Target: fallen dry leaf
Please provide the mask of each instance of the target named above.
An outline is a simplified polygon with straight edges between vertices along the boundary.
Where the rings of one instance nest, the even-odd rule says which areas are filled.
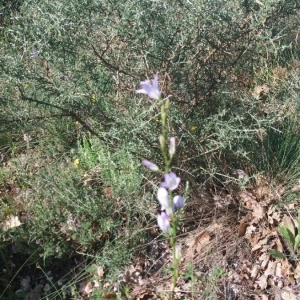
[[[252,280],[255,280],[257,277],[260,270],[261,269],[259,265],[254,265],[253,269],[252,270],[250,275],[251,275]]]
[[[263,247],[263,246],[268,244],[268,240],[272,237],[276,235],[275,232],[272,232],[272,233],[266,236],[262,239],[256,243],[257,244],[253,246],[251,250],[252,252],[259,249]],[[271,249],[271,245],[269,245],[270,247]]]
[[[300,190],[300,180],[291,188],[291,192],[296,192]]]
[[[274,234],[275,240],[276,250],[280,251],[282,254],[284,251],[284,249],[280,239],[277,231],[275,231]]]
[[[210,236],[208,232],[206,231],[202,233],[201,236],[197,236],[195,239],[195,241],[196,251],[199,252],[202,248],[208,244],[210,240]]]
[[[275,275],[277,263],[276,261],[269,261],[268,266],[268,267],[265,272],[265,275],[268,276],[273,275],[271,276]]]
[[[267,213],[268,217],[268,220],[269,224],[274,224],[274,220],[278,223],[279,223],[281,218],[280,217],[279,213],[276,210],[275,206],[269,206]]]
[[[246,223],[242,222],[241,222],[238,229],[238,237],[241,237],[245,235],[247,228],[249,225],[249,223],[245,222]]]
[[[260,99],[258,98],[263,94],[267,94],[269,92],[270,88],[268,86],[264,85],[259,85],[261,86],[256,86],[253,91],[252,94],[256,99]]]
[[[282,300],[295,300],[299,299],[299,295],[295,295],[291,288],[287,287],[285,287],[281,292],[281,296]]]
[[[137,287],[131,292],[130,299],[133,300],[145,300],[152,299],[150,300],[158,299],[156,295],[149,289],[142,287]]]
[[[6,230],[17,227],[23,224],[19,221],[19,220],[18,216],[17,216],[9,215],[11,216],[7,216],[4,221],[0,223],[0,227],[2,230]]]
[[[207,230],[203,230],[205,231],[202,231],[195,236],[191,236],[185,243],[188,247],[185,254],[186,261],[192,260],[194,256],[194,252],[196,251],[198,252],[209,243],[210,239],[210,235]]]
[[[256,197],[255,197],[250,193],[246,191],[242,191],[239,193],[240,199],[240,200],[246,208],[252,211],[253,218],[256,219],[260,219],[264,217],[265,213],[265,208],[258,203]]]
[[[265,252],[266,253],[264,253],[260,256],[259,261],[261,261],[261,268],[264,269],[265,269],[265,268],[268,264],[270,259],[270,255],[269,254]]]
[[[281,270],[281,275],[284,276],[288,276],[294,273],[290,270],[293,270],[293,268],[290,262],[286,259],[287,260],[281,260],[281,265],[282,263]]]
[[[267,286],[267,278],[266,274],[262,274],[257,281],[254,281],[257,283],[261,290],[264,290]]]
[[[284,206],[287,210],[295,210],[295,203],[290,203]]]
[[[87,280],[82,281],[79,285],[79,291],[82,293],[91,294],[94,290],[94,284],[87,279]]]
[[[275,262],[269,261],[268,267],[265,272],[261,275],[257,281],[255,281],[262,290],[266,288],[268,284],[268,278],[269,276],[273,276],[275,275],[276,267],[277,263]]]
[[[245,234],[248,239],[250,239],[253,234],[257,230],[257,226],[251,225],[246,228],[246,232]],[[256,242],[261,238],[257,235],[254,235],[254,240],[255,240],[254,244],[256,244]]]
[[[239,196],[242,203],[246,206],[246,205],[249,201],[251,203],[253,202],[257,202],[256,198],[249,192],[245,191],[241,191],[240,193],[239,191]]]
[[[294,271],[294,276],[297,280],[298,279],[300,278],[300,265],[298,262],[298,264]]]
[[[104,273],[104,271],[102,267],[100,266],[98,267],[97,268],[97,273],[98,277],[103,277]]]
[[[282,277],[282,263],[278,262],[276,266],[276,270],[275,275],[278,277]]]

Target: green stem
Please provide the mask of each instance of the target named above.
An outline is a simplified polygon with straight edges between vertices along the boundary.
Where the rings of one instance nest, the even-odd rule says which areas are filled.
[[[171,225],[172,229],[170,237],[170,242],[172,249],[173,257],[173,261],[172,284],[172,294],[171,298],[174,299],[174,293],[178,277],[178,270],[179,260],[176,254],[177,227],[177,219],[175,215],[175,210],[172,195],[172,191],[169,191],[169,199],[173,214],[172,215]],[[167,134],[166,125],[167,117],[169,106],[169,102],[167,101],[162,104],[161,111],[162,134],[162,139],[160,140],[161,148],[163,154],[165,166],[165,172],[168,173],[170,172],[170,164],[171,158],[170,160],[168,156],[167,139]]]
[[[167,134],[166,125],[168,109],[168,106],[165,102],[162,106],[161,110],[162,132],[163,143],[161,143],[161,146],[163,154],[165,166],[165,169],[166,173],[169,173],[170,169],[170,163],[168,158],[167,143]]]

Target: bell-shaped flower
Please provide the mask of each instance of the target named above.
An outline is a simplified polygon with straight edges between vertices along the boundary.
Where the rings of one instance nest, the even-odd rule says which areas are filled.
[[[172,212],[172,207],[170,205],[169,196],[168,191],[164,188],[160,187],[158,190],[157,194],[157,198],[161,205],[161,210],[165,210],[167,215],[171,215],[173,211]]]
[[[175,209],[179,209],[183,207],[184,203],[184,198],[182,196],[178,195],[176,195],[173,199],[173,201]]]
[[[157,198],[159,201],[161,205],[163,211],[165,209],[169,206],[169,197],[168,192],[165,188],[161,187],[160,187],[157,192]]]
[[[140,93],[148,95],[151,99],[157,100],[160,99],[161,94],[159,89],[158,82],[158,76],[156,73],[155,75],[151,85],[151,83],[150,80],[140,81],[141,89],[137,90],[136,89],[136,93]]]
[[[170,223],[168,217],[168,216],[165,212],[161,212],[161,213],[157,215],[157,221],[158,225],[163,232],[167,232],[169,229]]]
[[[159,167],[155,164],[150,161],[146,160],[143,160],[142,163],[143,165],[152,171],[158,171],[159,169]]]
[[[176,189],[178,186],[181,180],[181,178],[176,176],[176,174],[172,172],[164,175],[164,177],[165,181],[161,183],[161,187],[167,188],[168,189],[172,191]]]

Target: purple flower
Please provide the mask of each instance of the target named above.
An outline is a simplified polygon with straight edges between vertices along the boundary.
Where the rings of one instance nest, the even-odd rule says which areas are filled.
[[[35,50],[31,53],[30,54],[30,58],[35,58],[37,56],[38,52],[39,51]]]
[[[158,171],[159,169],[159,167],[155,164],[150,161],[146,160],[143,160],[142,163],[144,166],[153,171]]]
[[[172,214],[173,213],[173,209],[169,200],[169,195],[168,191],[165,188],[161,187],[158,190],[157,194],[157,198],[161,205],[161,210],[165,210],[165,211],[168,216]],[[173,199],[174,207],[175,209],[179,209],[183,207],[184,203],[184,200],[182,196],[178,195],[176,195]]]
[[[164,175],[164,177],[165,181],[161,183],[161,187],[167,188],[168,189],[172,191],[176,189],[178,186],[181,180],[181,178],[176,176],[176,174],[172,172],[170,173],[168,175],[168,173]]]
[[[156,73],[153,80],[151,85],[151,83],[150,80],[140,81],[141,89],[137,90],[136,89],[136,93],[140,93],[148,95],[151,99],[159,100],[157,99],[159,99],[161,95],[158,84],[158,76]]]
[[[170,224],[167,214],[165,212],[161,212],[161,213],[157,215],[157,221],[158,225],[163,232],[167,232],[169,228]]]
[[[165,188],[161,187],[158,190],[157,194],[157,198],[161,205],[161,210],[165,210],[167,215],[171,215],[172,213],[172,207],[170,207],[169,196],[168,192]]]
[[[176,195],[173,199],[175,209],[179,209],[183,207],[184,203],[184,200],[182,196],[178,195]]]

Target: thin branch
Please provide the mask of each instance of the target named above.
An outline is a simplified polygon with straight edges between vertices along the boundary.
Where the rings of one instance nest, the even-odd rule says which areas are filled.
[[[111,64],[104,59],[103,56],[98,53],[93,44],[92,46],[93,50],[95,54],[101,61],[105,66],[112,70],[114,70],[120,73],[122,73],[129,76],[133,78],[134,78],[136,77],[130,74],[125,71],[122,70],[118,67]]]
[[[85,121],[80,118],[75,112],[69,109],[64,109],[66,108],[53,104],[49,103],[29,97],[26,96],[22,87],[18,86],[18,88],[21,94],[22,99],[26,100],[30,102],[36,103],[40,105],[43,105],[57,109],[61,111],[67,116],[69,116],[82,125],[84,129],[85,129],[93,135],[96,136],[103,141],[105,141],[103,137],[102,137],[96,132],[88,125],[87,125]]]

